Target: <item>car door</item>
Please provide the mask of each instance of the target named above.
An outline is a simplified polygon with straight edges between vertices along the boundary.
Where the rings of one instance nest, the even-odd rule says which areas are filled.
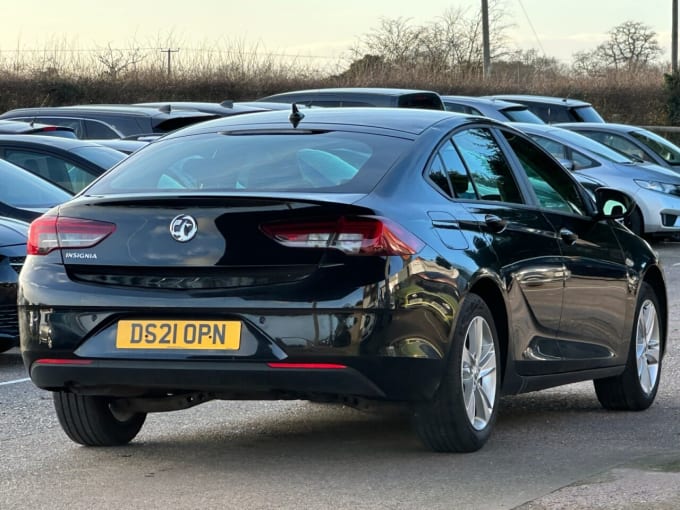
[[[629,339],[624,337],[627,303],[631,296],[629,292],[629,269],[611,224],[607,220],[595,221],[592,216],[594,210],[588,203],[586,194],[559,164],[536,146],[517,134],[504,131],[504,136],[517,158],[544,213],[557,233],[566,271],[563,306],[559,329],[559,348],[562,359],[560,370],[565,371],[588,367],[593,368],[624,363]]]
[[[466,208],[467,218],[455,218],[462,222],[471,221],[480,234],[474,239],[473,256],[481,258],[486,251],[492,252],[496,259],[494,270],[503,281],[509,303],[512,357],[525,362],[519,370],[528,373],[541,373],[540,360],[555,359],[559,354],[556,350],[563,296],[564,267],[554,229],[540,210],[526,203],[523,192],[518,186],[506,157],[491,129],[487,127],[470,127],[457,132],[442,144],[431,164],[430,170],[433,175],[442,175],[438,167],[444,168],[448,179],[449,195]],[[441,226],[441,221],[432,223]]]

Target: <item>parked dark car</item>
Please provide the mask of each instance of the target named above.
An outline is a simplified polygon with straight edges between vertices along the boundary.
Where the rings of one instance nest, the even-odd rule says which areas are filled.
[[[171,110],[183,110],[181,111],[192,110],[208,113],[223,117],[248,113],[255,113],[271,110],[262,106],[246,105],[228,100],[220,103],[189,101],[177,101],[157,102],[135,103],[136,106],[159,108],[166,106],[171,108]]]
[[[445,109],[440,96],[436,92],[419,90],[382,88],[353,88],[331,88],[293,91],[281,93],[261,98],[255,102],[267,102],[294,103],[306,106],[335,107],[395,107],[443,110]]]
[[[0,120],[0,134],[37,134],[45,136],[53,136],[69,138],[78,138],[72,128],[64,126],[58,126],[33,122],[14,120]]]
[[[526,105],[529,109],[546,123],[581,122],[605,122],[598,112],[590,103],[580,100],[569,98],[563,98],[547,96],[502,94],[495,95],[486,97],[490,99],[498,99]]]
[[[28,231],[28,223],[21,221],[0,217],[0,352],[4,352],[19,345],[19,322],[17,316],[17,283],[19,279],[19,273],[26,257],[26,242]]]
[[[0,353],[8,350],[19,345],[19,334],[17,308],[17,291],[18,275],[23,265],[26,254],[26,246],[28,223],[8,218],[0,217]]]
[[[194,123],[216,118],[217,115],[203,112],[183,110],[173,110],[167,107],[157,108],[128,105],[77,105],[75,106],[22,108],[11,110],[0,115],[0,119],[13,119],[38,122],[71,127],[79,139],[101,139],[122,138],[133,135],[154,133],[163,134]]]
[[[547,153],[518,130],[489,119],[421,109],[377,108],[313,108],[235,116],[192,126],[163,137],[114,167],[78,196],[32,223],[18,297],[22,356],[34,384],[53,393],[57,416],[67,435],[77,443],[94,446],[126,444],[138,434],[148,412],[186,408],[213,399],[303,399],[354,404],[379,401],[401,402],[411,407],[417,435],[434,451],[470,451],[480,449],[491,434],[502,394],[514,394],[584,380],[594,380],[596,395],[606,409],[642,410],[652,404],[657,391],[667,331],[667,296],[659,260],[649,245],[618,222],[632,203],[622,191],[597,188],[597,202]]]
[[[34,135],[0,135],[0,158],[19,166],[57,185],[73,194],[78,192],[100,175],[114,165],[126,157],[126,153],[86,140],[71,139]]]
[[[494,99],[466,96],[443,95],[441,97],[446,110],[452,112],[483,116],[495,119],[504,122],[522,122],[544,124],[543,120],[533,113],[527,106],[498,99]]]
[[[22,168],[3,160],[0,160],[0,201],[0,217],[7,217],[29,222],[36,218],[54,206],[71,198],[72,194]]]
[[[665,138],[649,130],[635,126],[623,124],[601,123],[564,123],[557,126],[577,132],[639,161],[651,163],[665,167],[680,173],[680,148]]]

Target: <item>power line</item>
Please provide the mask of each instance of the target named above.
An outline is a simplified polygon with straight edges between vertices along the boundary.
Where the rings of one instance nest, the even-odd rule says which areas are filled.
[[[240,50],[203,48],[183,48],[183,52],[204,53],[235,53],[239,55],[251,56],[289,58],[310,59],[319,59],[336,60],[343,56],[315,55],[307,55],[288,53],[262,52],[245,52]],[[18,49],[6,50],[0,49],[0,54],[43,53],[72,53],[99,53],[111,51],[127,52],[128,51],[158,51],[159,47],[142,47],[114,48],[104,47],[106,48],[68,49],[53,48],[37,49]],[[165,48],[160,51],[167,51]]]
[[[522,0],[518,0],[518,2],[532,31],[536,40],[537,43],[540,48],[543,55],[546,55],[546,53],[541,42],[539,37],[523,4]]]

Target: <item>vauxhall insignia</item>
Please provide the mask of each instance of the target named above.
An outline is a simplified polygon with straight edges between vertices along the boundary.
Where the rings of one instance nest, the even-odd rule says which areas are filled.
[[[170,224],[170,232],[173,239],[179,242],[187,242],[193,239],[197,232],[197,221],[191,215],[182,214],[173,218]]]

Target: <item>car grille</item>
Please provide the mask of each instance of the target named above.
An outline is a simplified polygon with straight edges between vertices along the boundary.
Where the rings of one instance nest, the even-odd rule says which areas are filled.
[[[9,263],[12,268],[18,273],[19,273],[24,264],[25,260],[25,257],[10,257],[9,259]]]
[[[201,271],[197,270],[187,270],[168,272],[161,272],[156,268],[144,269],[133,272],[121,272],[117,269],[113,269],[109,272],[94,272],[88,268],[74,269],[69,269],[69,275],[72,279],[96,284],[128,287],[179,290],[208,289],[225,289],[263,286],[284,283],[290,283],[302,280],[309,276],[317,267],[305,265],[292,267],[259,269],[249,268],[242,268],[234,270]]]
[[[18,327],[18,314],[16,305],[0,305],[0,336],[5,337],[18,337],[19,332]]]

